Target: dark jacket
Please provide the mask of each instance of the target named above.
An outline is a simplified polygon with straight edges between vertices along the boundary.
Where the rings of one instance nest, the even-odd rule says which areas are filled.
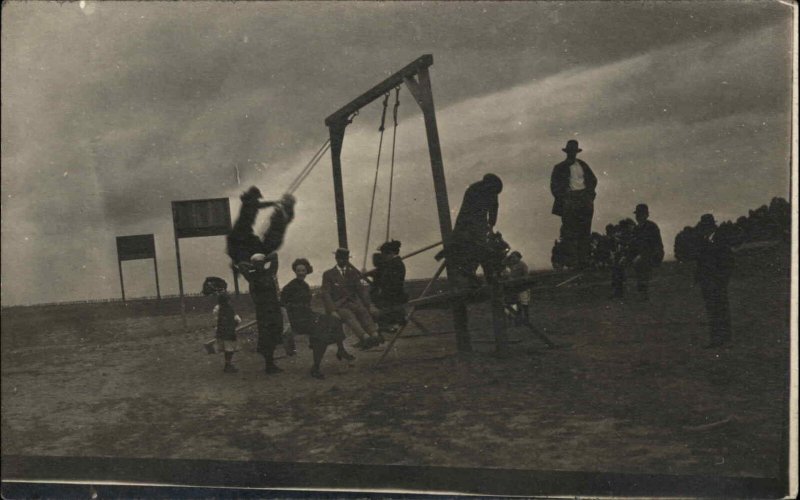
[[[360,273],[350,266],[344,269],[344,275],[341,274],[337,267],[328,270],[323,273],[321,292],[322,299],[327,313],[332,313],[349,301],[360,301],[366,306],[369,302],[361,282]]]
[[[631,244],[631,253],[633,257],[640,256],[651,264],[656,265],[660,264],[663,260],[664,254],[663,244],[658,226],[650,220],[646,220],[643,224],[638,224],[633,230],[633,236]]]
[[[554,197],[554,201],[552,209],[552,213],[559,216],[563,216],[563,208],[564,198],[569,191],[570,171],[570,167],[573,162],[568,159],[554,166],[551,177],[551,192]],[[591,198],[594,199],[595,191],[597,184],[597,179],[590,167],[582,160],[576,159],[583,169],[584,175],[585,191],[591,194]]]
[[[236,335],[235,331],[236,327],[235,313],[230,302],[230,298],[226,295],[220,295],[218,299],[218,311],[217,320],[216,337],[222,340],[235,341],[236,339]]]
[[[697,245],[695,280],[701,284],[708,283],[717,283],[727,281],[732,273],[734,265],[734,258],[732,250],[729,244],[722,238],[714,238],[719,233],[715,233],[708,238],[699,238]]]
[[[498,194],[491,189],[490,184],[484,181],[479,181],[469,186],[466,191],[455,223],[454,232],[466,234],[472,237],[485,239],[486,235],[497,222],[498,206]]]
[[[404,288],[406,269],[402,259],[398,255],[381,262],[379,266],[372,275],[374,276],[373,285],[370,296],[377,307],[388,307],[405,303],[409,300]]]
[[[313,329],[315,314],[311,308],[311,302],[312,296],[309,285],[303,280],[295,278],[284,287],[281,292],[281,301],[286,309],[292,329],[299,334],[310,334]]]

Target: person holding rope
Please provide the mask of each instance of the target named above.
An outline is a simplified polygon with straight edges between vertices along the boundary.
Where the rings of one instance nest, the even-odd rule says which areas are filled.
[[[283,371],[274,363],[274,351],[276,346],[282,342],[283,322],[277,284],[272,266],[277,264],[277,257],[275,253],[282,244],[288,224],[293,220],[295,199],[291,194],[285,194],[279,202],[263,202],[259,201],[262,196],[259,189],[253,186],[241,196],[242,205],[239,216],[227,238],[227,251],[232,260],[237,271],[243,275],[249,284],[251,298],[254,304],[258,331],[257,352],[264,357],[266,374],[274,374]],[[255,235],[253,227],[259,209],[271,206],[275,208],[270,218],[270,223],[262,239]]]
[[[364,350],[384,342],[383,336],[379,333],[370,313],[370,303],[367,295],[361,284],[362,275],[349,263],[350,255],[349,250],[345,248],[340,248],[335,251],[336,265],[323,273],[323,277],[321,289],[323,302],[327,313],[339,319],[349,326],[359,339],[355,347]]]
[[[311,308],[311,300],[312,296],[309,285],[305,281],[306,276],[314,271],[308,259],[298,258],[292,264],[292,269],[297,277],[290,282],[281,290],[281,300],[286,309],[291,327],[296,334],[308,336],[310,347],[313,353],[313,365],[311,371],[311,376],[320,379],[325,378],[320,369],[321,362],[328,345],[336,344],[338,349],[336,355],[339,360],[353,361],[355,357],[348,353],[343,344],[345,337],[341,321],[333,316],[314,312]]]

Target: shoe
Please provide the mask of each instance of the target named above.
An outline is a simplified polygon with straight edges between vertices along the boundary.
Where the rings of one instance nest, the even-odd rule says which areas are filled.
[[[235,366],[231,365],[225,365],[223,372],[226,373],[236,373],[239,371]]]
[[[325,377],[323,373],[317,368],[312,368],[311,372],[311,376],[318,379],[324,379]]]
[[[273,363],[270,364],[268,364],[265,368],[265,373],[270,374],[275,374],[285,371]]]
[[[336,354],[337,359],[341,361],[342,360],[351,361],[355,360],[355,356],[354,356],[350,354],[346,351],[342,350],[343,351],[338,351]]]
[[[377,345],[379,345],[385,343],[386,340],[384,336],[380,333],[378,333],[376,338],[377,342],[376,346]]]
[[[359,340],[358,342],[354,344],[354,347],[361,350],[365,350],[365,349],[369,348],[368,342],[365,340]]]

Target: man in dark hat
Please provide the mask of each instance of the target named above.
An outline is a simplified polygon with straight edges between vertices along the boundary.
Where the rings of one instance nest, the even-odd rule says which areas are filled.
[[[638,204],[634,212],[637,224],[633,230],[630,255],[637,280],[637,289],[641,299],[645,301],[649,300],[649,283],[652,273],[652,268],[659,265],[663,261],[664,253],[663,244],[658,226],[653,222],[649,220],[649,207],[645,204]]]
[[[564,245],[564,250],[568,257],[569,266],[575,268],[586,268],[589,260],[591,227],[594,209],[594,201],[596,194],[597,179],[588,164],[577,158],[577,154],[583,150],[579,148],[578,140],[569,140],[563,150],[567,156],[565,160],[554,167],[551,176],[551,191],[554,197],[552,213],[562,218],[562,224],[560,232],[561,239]]]
[[[500,178],[494,174],[486,173],[482,180],[472,184],[466,190],[455,224],[445,256],[450,260],[451,267],[459,272],[462,278],[466,278],[477,284],[477,279],[475,275],[478,265],[482,265],[485,276],[490,277],[488,260],[490,259],[489,238],[497,221],[499,204],[498,197],[504,187]],[[440,258],[445,252],[441,252],[436,257]]]
[[[384,339],[377,331],[377,327],[371,316],[369,308],[370,303],[366,292],[361,283],[361,274],[349,263],[350,255],[349,250],[345,248],[340,248],[335,251],[336,266],[324,272],[322,280],[321,293],[326,312],[346,323],[359,339],[356,348],[367,349],[381,343]]]
[[[717,348],[731,341],[731,324],[728,294],[728,286],[734,265],[734,259],[732,250],[728,242],[724,238],[718,237],[717,225],[712,214],[704,214],[696,227],[697,239],[695,252],[696,266],[695,280],[699,284],[706,309],[709,322],[711,342],[705,348]]]

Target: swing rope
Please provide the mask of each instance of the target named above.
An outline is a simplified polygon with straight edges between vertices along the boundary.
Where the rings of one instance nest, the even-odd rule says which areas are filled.
[[[290,184],[285,193],[293,194],[300,186],[310,174],[318,163],[324,156],[326,152],[330,149],[331,142],[329,138],[325,142],[315,154],[305,167],[301,171]],[[347,120],[347,124],[352,123],[353,119],[359,114],[356,110]]]
[[[367,230],[367,234],[365,244],[364,255],[362,269],[366,269],[367,257],[369,246],[373,216],[378,177],[383,139],[385,127],[385,120],[390,93],[387,92],[384,99],[381,119],[381,123],[379,128],[380,136],[376,165],[371,201]]]
[[[399,86],[395,88],[395,102],[393,112],[393,117],[394,123],[392,143],[392,151],[389,183],[388,204],[386,230],[386,241],[390,241],[390,229],[392,204],[393,180],[395,160],[396,140],[398,121],[398,109],[400,104],[399,97],[400,88]]]

